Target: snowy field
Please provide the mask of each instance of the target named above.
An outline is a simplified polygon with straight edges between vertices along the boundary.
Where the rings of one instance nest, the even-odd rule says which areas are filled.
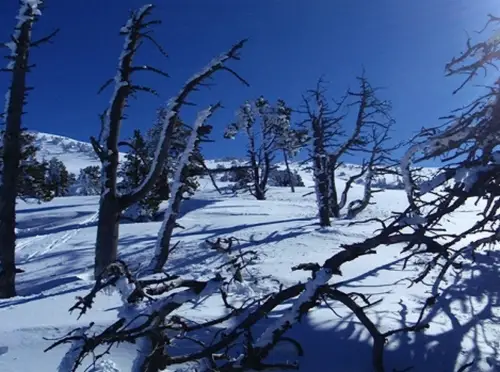
[[[76,327],[94,322],[104,328],[116,319],[116,309],[121,303],[116,293],[111,295],[99,294],[92,310],[77,321],[77,313],[71,314],[67,311],[75,302],[75,297],[84,295],[90,290],[98,203],[98,197],[66,197],[43,204],[19,203],[17,260],[24,273],[18,275],[18,297],[0,302],[0,372],[54,372],[69,346],[65,345],[44,353],[53,338],[60,337]],[[414,323],[424,300],[437,291],[441,294],[437,303],[424,318],[431,326],[425,333],[412,334],[402,333],[390,338],[385,354],[387,371],[419,371],[448,372],[457,371],[460,365],[475,360],[474,366],[467,371],[500,371],[500,305],[497,267],[500,259],[497,250],[488,255],[478,254],[473,268],[466,267],[460,273],[451,271],[446,283],[438,290],[423,283],[409,288],[406,278],[416,276],[420,265],[414,260],[403,270],[403,258],[396,247],[380,247],[377,254],[363,257],[343,266],[340,288],[348,292],[359,292],[383,301],[366,312],[382,331]],[[331,228],[318,229],[314,195],[303,197],[310,189],[300,187],[294,195],[287,189],[272,188],[267,201],[257,201],[247,195],[221,196],[213,190],[208,180],[202,179],[202,190],[191,200],[186,202],[179,222],[185,228],[176,230],[174,241],[182,241],[166,265],[166,272],[198,279],[207,279],[220,270],[224,257],[201,244],[205,239],[232,236],[240,239],[240,249],[257,251],[259,259],[244,272],[245,283],[233,288],[232,299],[241,300],[278,290],[280,282],[286,285],[307,279],[307,272],[289,270],[292,266],[306,262],[322,262],[338,250],[342,243],[359,241],[372,235],[378,225],[373,223],[350,226],[347,220],[336,220]],[[356,372],[371,371],[371,343],[369,335],[359,324],[358,320],[340,305],[332,304],[333,310],[325,306],[313,311],[289,332],[303,344],[304,356],[299,357],[300,371],[323,371]],[[160,222],[121,224],[119,255],[136,270],[151,259]],[[385,217],[406,206],[405,193],[399,189],[375,194],[376,204],[368,208],[359,218]],[[202,321],[224,313],[219,296],[213,296],[181,308],[182,314],[193,320]],[[122,371],[128,371],[135,352],[134,345],[125,344],[111,351],[110,357]],[[449,218],[446,228],[452,231],[475,215],[472,206]],[[297,358],[294,350],[285,344],[272,355],[282,361]],[[310,174],[302,172],[306,187],[312,183]],[[354,185],[353,198],[360,195],[363,186]],[[172,368],[168,371],[195,371],[195,365],[181,369]],[[280,316],[283,306],[275,311],[270,318]]]

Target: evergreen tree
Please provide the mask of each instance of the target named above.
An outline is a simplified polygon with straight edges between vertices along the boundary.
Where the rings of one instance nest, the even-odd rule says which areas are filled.
[[[47,168],[46,181],[47,188],[48,188],[54,197],[67,196],[72,182],[73,181],[71,176],[63,162],[55,157],[49,160]]]
[[[20,137],[21,149],[19,170],[19,174],[17,182],[18,197],[22,199],[36,199],[40,201],[49,201],[53,197],[50,190],[47,186],[45,179],[48,165],[48,163],[44,161],[40,162],[37,158],[37,154],[38,148],[35,143],[35,137],[33,134],[23,130]],[[5,131],[1,130],[0,135],[3,137]],[[3,147],[0,145],[0,153],[3,152]]]
[[[287,107],[284,101],[278,100],[275,105],[272,105],[262,96],[257,99],[245,102],[238,110],[235,122],[229,125],[226,129],[224,136],[225,138],[234,139],[238,133],[243,132],[248,141],[248,158],[251,169],[250,173],[251,177],[251,181],[247,186],[251,194],[258,200],[265,200],[270,171],[274,168],[273,162],[277,151],[280,150],[286,155],[293,150],[292,146],[284,139],[292,132],[290,128],[290,121],[291,109]]]
[[[81,169],[78,177],[75,183],[75,194],[80,195],[88,196],[89,195],[99,195],[101,192],[101,170],[99,166],[88,166],[85,168]]]
[[[152,161],[148,149],[147,143],[139,129],[135,130],[131,140],[125,143],[131,148],[125,157],[125,161],[120,170],[119,174],[122,179],[118,187],[121,192],[129,192],[138,187],[147,176]],[[160,189],[158,182],[149,193],[142,199],[125,210],[122,215],[126,218],[136,221],[148,221],[153,219],[159,208],[159,206],[164,199]]]

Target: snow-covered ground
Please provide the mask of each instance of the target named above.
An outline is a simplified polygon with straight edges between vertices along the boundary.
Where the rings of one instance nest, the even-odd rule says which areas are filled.
[[[85,295],[93,285],[90,279],[96,231],[97,197],[68,197],[37,205],[20,202],[18,208],[19,240],[17,250],[18,266],[26,271],[18,276],[18,297],[0,301],[0,372],[54,372],[68,345],[43,353],[51,343],[48,339],[62,336],[74,328],[93,322],[104,327],[116,319],[116,312],[120,302],[118,295],[99,295],[93,309],[79,320],[67,311],[75,303],[75,297]],[[315,195],[301,196],[311,190],[300,187],[294,195],[287,189],[271,188],[268,201],[257,201],[246,195],[222,196],[216,193],[208,180],[202,179],[202,191],[184,205],[180,222],[185,229],[177,229],[173,241],[181,241],[180,247],[174,251],[166,266],[167,272],[193,278],[207,279],[216,273],[224,258],[200,244],[204,239],[233,236],[241,240],[241,250],[256,250],[260,259],[244,273],[247,284],[235,289],[233,299],[258,296],[277,289],[280,282],[286,285],[307,279],[308,273],[289,270],[296,264],[307,262],[322,262],[338,250],[341,243],[358,241],[370,236],[378,226],[374,223],[350,226],[346,220],[335,221],[331,228],[321,229],[316,226]],[[473,270],[467,266],[460,274],[452,272],[438,302],[424,319],[430,322],[430,328],[421,334],[402,334],[392,337],[386,347],[387,371],[399,370],[449,372],[474,359],[476,364],[466,371],[498,371],[500,364],[498,352],[500,345],[498,266],[500,256],[493,252],[489,255],[478,254]],[[433,289],[424,283],[409,288],[406,278],[416,275],[420,267],[414,261],[403,270],[403,261],[398,249],[381,247],[376,255],[369,255],[344,266],[341,288],[349,292],[360,292],[383,301],[368,311],[369,317],[383,330],[401,326],[403,321],[410,325],[417,319],[420,308]],[[311,312],[300,324],[293,327],[290,334],[302,343],[305,355],[299,358],[300,370],[310,372],[321,371],[360,372],[372,370],[370,337],[355,318],[339,304],[331,304],[337,315],[325,306]],[[119,256],[136,269],[151,259],[160,222],[121,224]],[[400,190],[390,190],[376,195],[376,205],[371,206],[358,218],[385,217],[407,205],[404,192]],[[181,309],[183,315],[199,321],[222,313],[223,309],[217,295]],[[111,351],[110,358],[124,371],[128,371],[135,352],[135,346],[125,344]],[[452,231],[457,229],[473,215],[475,207],[471,205],[448,220],[446,228]],[[297,357],[293,349],[284,345],[277,352],[280,360],[293,360]],[[310,173],[301,172],[307,186],[312,184]],[[354,185],[353,197],[361,195],[362,185]],[[271,319],[282,314],[282,306],[272,314]],[[184,370],[195,371],[194,366]]]
[[[52,339],[60,337],[76,327],[94,322],[103,328],[116,319],[117,308],[121,303],[117,295],[99,295],[93,309],[80,319],[68,312],[76,297],[85,295],[92,286],[91,278],[96,230],[98,197],[66,197],[42,204],[18,203],[18,227],[17,264],[25,272],[18,275],[18,297],[0,301],[0,372],[36,372],[55,371],[68,346],[62,346],[44,354]],[[207,279],[217,272],[225,259],[201,244],[205,239],[234,236],[240,240],[240,250],[255,250],[260,258],[243,273],[247,284],[234,287],[231,296],[234,301],[257,297],[278,289],[280,284],[289,285],[308,279],[308,273],[290,270],[292,266],[307,262],[322,262],[338,250],[342,243],[355,242],[371,236],[379,226],[375,223],[351,225],[345,220],[334,221],[332,228],[320,229],[316,224],[316,206],[311,172],[295,163],[291,167],[299,172],[306,186],[293,194],[286,188],[271,188],[268,201],[257,201],[248,195],[218,195],[207,178],[201,179],[201,189],[192,200],[184,202],[180,224],[185,228],[176,230],[174,242],[181,242],[167,263],[166,272],[190,278]],[[436,371],[457,371],[465,362],[476,361],[467,371],[500,371],[500,306],[497,281],[500,256],[494,251],[488,255],[478,254],[473,268],[466,265],[463,272],[451,272],[447,282],[439,289],[440,299],[424,319],[432,326],[422,334],[402,334],[391,338],[386,348],[387,370]],[[403,268],[403,259],[397,247],[381,247],[377,254],[361,258],[344,266],[341,289],[350,292],[359,292],[383,301],[368,311],[369,317],[384,331],[415,321],[425,299],[435,292],[425,283],[408,288],[408,278],[416,275],[422,267],[415,261]],[[331,304],[336,315],[326,305],[314,310],[289,333],[303,344],[305,355],[299,358],[301,371],[371,371],[371,342],[368,334],[354,317],[339,304]],[[40,158],[49,159],[54,156],[62,160],[70,171],[77,174],[82,167],[99,164],[90,144],[63,137],[44,133],[35,133]],[[120,228],[119,256],[136,269],[148,263],[152,256],[160,222],[123,223]],[[397,178],[388,177],[381,182],[389,190],[375,194],[375,203],[361,214],[358,219],[384,218],[406,207],[406,198]],[[200,321],[221,315],[224,310],[216,295],[200,303],[184,306],[180,311],[191,319]],[[444,227],[451,232],[458,231],[473,218],[478,207],[470,204],[449,219]],[[113,349],[110,358],[124,371],[128,371],[135,352],[135,345],[123,345],[118,349]],[[340,185],[359,170],[359,165],[346,164],[337,173]],[[294,360],[297,356],[292,348],[281,347],[273,355],[280,360]],[[211,160],[206,163],[211,168],[232,165],[230,160]],[[361,197],[362,184],[354,184],[350,198]],[[280,315],[284,309],[282,305],[272,315],[269,321]]]

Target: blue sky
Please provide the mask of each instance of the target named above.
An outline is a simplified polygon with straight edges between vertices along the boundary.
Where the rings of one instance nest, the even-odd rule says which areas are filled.
[[[330,82],[331,97],[338,97],[350,86],[355,86],[355,77],[364,65],[368,77],[373,85],[386,87],[380,94],[393,102],[396,138],[406,138],[423,126],[437,124],[437,118],[471,99],[474,90],[467,90],[455,96],[450,94],[460,81],[444,77],[444,64],[464,49],[466,32],[481,28],[489,12],[500,14],[500,5],[494,0],[254,0],[164,0],[156,2],[155,17],[164,21],[155,31],[156,40],[164,46],[170,56],[167,60],[147,44],[138,55],[138,62],[162,68],[172,76],[168,79],[137,74],[137,82],[150,85],[160,92],[161,98],[145,95],[133,100],[122,130],[122,137],[128,137],[135,128],[147,129],[154,119],[156,108],[179,90],[184,81],[206,64],[209,60],[242,38],[250,38],[242,53],[242,60],[233,64],[234,68],[251,83],[248,89],[227,75],[216,76],[217,87],[197,93],[194,99],[201,107],[220,100],[225,107],[213,119],[215,144],[206,145],[206,157],[239,156],[245,152],[242,141],[222,140],[223,129],[231,120],[237,107],[246,99],[264,95],[271,100],[281,98],[297,108],[302,92],[315,85],[319,76],[324,75]],[[112,90],[96,95],[99,86],[114,74],[123,41],[117,32],[127,19],[129,9],[140,7],[145,2],[134,0],[47,0],[45,12],[33,32],[33,37],[42,36],[56,28],[62,29],[52,45],[45,45],[33,51],[31,57],[36,66],[28,81],[35,89],[29,96],[25,126],[31,129],[64,135],[83,140],[99,132],[98,115],[107,105]],[[18,2],[14,0],[0,0],[0,39],[7,41],[14,25]],[[6,91],[9,76],[3,73],[0,77],[0,91]]]

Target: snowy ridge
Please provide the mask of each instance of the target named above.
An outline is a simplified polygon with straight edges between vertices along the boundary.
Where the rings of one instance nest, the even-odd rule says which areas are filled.
[[[38,160],[50,160],[50,158],[55,157],[62,161],[70,172],[78,175],[80,170],[88,166],[100,166],[101,164],[90,143],[73,139],[68,137],[41,132],[31,132],[35,137],[35,143],[39,149],[37,154]],[[390,174],[383,177],[379,176],[375,178],[374,183],[375,187],[379,186],[390,189],[403,189],[403,179]],[[300,161],[291,162],[291,170],[299,173],[303,179],[306,187],[310,187],[314,185],[312,171],[307,170],[308,164],[302,165]],[[208,167],[214,170],[218,166],[231,167],[232,164],[242,165],[245,164],[245,160],[234,158],[225,158],[221,159],[212,159],[206,161]],[[343,164],[337,172],[337,178],[344,181],[361,170],[360,165],[354,164]],[[430,175],[437,170],[433,168],[426,168],[422,172]],[[284,170],[284,164],[279,163],[278,167]],[[119,154],[124,157],[124,152]],[[362,184],[362,179],[357,183]]]
[[[87,166],[100,165],[100,162],[91,145],[88,143],[62,136],[39,132],[30,132],[35,135],[35,144],[38,149],[37,157],[40,161],[45,160],[49,160],[53,157],[55,157],[62,161],[70,172],[78,175],[79,171]]]
[[[100,166],[101,164],[90,143],[77,140],[67,137],[48,133],[31,131],[30,133],[35,136],[35,144],[38,148],[37,158],[41,161],[44,160],[49,160],[53,157],[55,157],[62,161],[70,172],[78,175],[80,170],[88,166]]]

